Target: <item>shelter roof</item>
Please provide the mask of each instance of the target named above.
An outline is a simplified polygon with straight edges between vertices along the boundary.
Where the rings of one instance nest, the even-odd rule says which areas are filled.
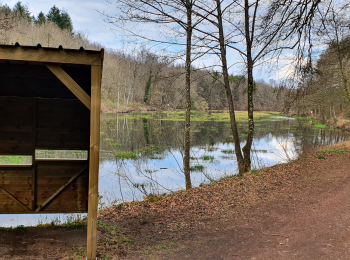
[[[43,47],[39,44],[36,46],[21,46],[17,43],[14,45],[0,45],[0,62],[23,62],[46,63],[73,64],[80,65],[93,65],[102,66],[103,60],[104,50],[102,49],[99,51],[89,50],[85,50],[81,47],[80,49],[65,49],[61,46],[57,48],[47,47]]]

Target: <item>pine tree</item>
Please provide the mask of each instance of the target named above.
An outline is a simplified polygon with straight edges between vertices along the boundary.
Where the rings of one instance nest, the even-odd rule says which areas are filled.
[[[37,25],[41,25],[46,23],[46,18],[45,14],[41,11],[38,15],[35,21],[36,26]]]
[[[15,16],[21,19],[24,19],[28,21],[28,22],[32,22],[32,19],[31,14],[27,5],[22,4],[22,2],[18,1],[14,6],[12,11]]]
[[[71,19],[69,15],[66,11],[62,11],[54,5],[49,11],[49,12],[46,17],[47,21],[53,22],[54,23],[60,28],[63,30],[68,30],[71,32],[73,31],[73,27]]]

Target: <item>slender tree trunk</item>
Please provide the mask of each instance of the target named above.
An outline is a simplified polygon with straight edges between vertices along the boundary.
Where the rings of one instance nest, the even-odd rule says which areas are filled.
[[[344,89],[346,94],[349,101],[350,103],[350,90],[347,77],[346,76],[344,72],[342,58],[340,52],[339,54],[340,50],[338,50],[338,56],[340,67],[341,75]]]
[[[120,95],[120,90],[118,88],[118,99],[117,108],[119,109]]]
[[[247,85],[248,109],[248,136],[246,144],[243,148],[244,160],[244,166],[243,172],[247,172],[251,170],[251,149],[253,141],[254,131],[254,117],[253,113],[254,109],[253,98],[254,85],[253,72],[253,67],[254,65],[252,57],[252,41],[250,29],[249,5],[249,1],[245,0],[245,34],[247,50],[247,68],[248,76]]]
[[[224,80],[224,85],[226,93],[228,103],[229,111],[230,116],[231,128],[233,135],[235,150],[239,171],[240,175],[245,172],[244,165],[244,160],[242,155],[236,120],[235,115],[235,111],[232,93],[230,87],[228,70],[226,54],[226,48],[223,27],[222,15],[221,4],[221,0],[216,0],[217,5],[219,32],[219,39],[221,56],[222,64],[222,68]]]
[[[348,81],[343,69],[343,58],[341,54],[338,32],[338,29],[335,30],[337,42],[337,51],[340,68],[341,75],[344,89],[348,99],[350,102],[350,89],[348,83]]]
[[[192,36],[192,5],[190,0],[186,0],[187,14],[187,34],[186,57],[186,117],[185,121],[184,142],[184,159],[183,157],[184,170],[186,185],[186,191],[192,188],[190,172],[190,128],[191,118],[190,120],[191,112],[191,92],[190,94],[191,88],[191,58]]]

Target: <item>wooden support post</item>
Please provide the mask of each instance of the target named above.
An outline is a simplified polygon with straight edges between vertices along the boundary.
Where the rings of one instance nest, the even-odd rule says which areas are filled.
[[[98,199],[98,189],[99,167],[99,158],[100,136],[100,121],[101,99],[101,88],[102,66],[92,66],[91,81],[91,106],[90,147],[89,181],[88,208],[87,241],[87,260],[96,260],[97,236],[97,221]]]
[[[32,185],[31,190],[32,188],[32,200],[31,207],[32,211],[34,211],[36,206],[36,196],[37,180],[35,159],[36,157],[36,150],[34,147],[33,151],[32,152]],[[37,118],[37,100],[35,99],[31,102],[33,102],[33,137],[32,135],[33,145],[35,147],[36,145],[36,138]]]

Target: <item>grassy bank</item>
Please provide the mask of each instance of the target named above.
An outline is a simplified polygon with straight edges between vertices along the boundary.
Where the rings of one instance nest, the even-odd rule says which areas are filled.
[[[163,111],[160,113],[148,113],[144,111],[144,113],[139,113],[135,110],[132,114],[123,116],[118,119],[123,119],[125,118],[133,120],[137,120],[143,118],[147,119],[151,119],[165,121],[185,121],[185,111]],[[230,114],[226,111],[204,112],[202,111],[191,111],[191,122],[199,121],[203,122],[207,121],[224,122],[230,122]],[[254,114],[255,122],[263,121],[267,120],[271,120],[271,117],[276,117],[282,115],[278,112],[262,111],[255,111]],[[236,114],[236,121],[240,123],[248,122],[248,118],[247,111],[236,111],[235,116]],[[284,120],[286,119],[280,118],[276,118],[273,120]]]
[[[350,130],[350,120],[345,118],[341,116],[337,118],[336,118],[335,122],[324,122],[315,116],[301,117],[296,117],[294,116],[292,117],[301,120],[303,120],[308,123],[317,128],[325,129],[325,128],[329,129],[338,128],[336,129],[346,130]]]

